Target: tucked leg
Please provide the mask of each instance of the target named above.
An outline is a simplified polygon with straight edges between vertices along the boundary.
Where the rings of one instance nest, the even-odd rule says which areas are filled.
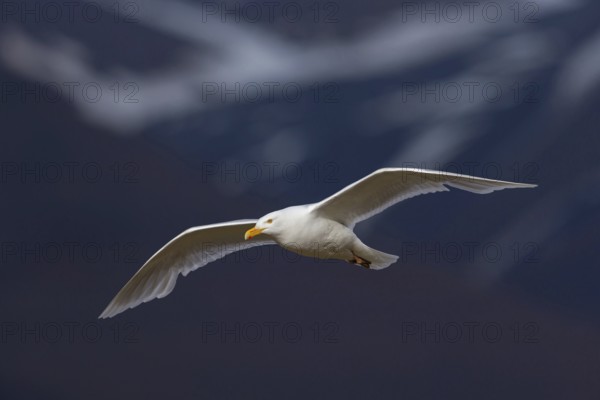
[[[354,260],[349,260],[349,262],[359,265],[367,269],[370,269],[371,262],[362,258],[358,256],[353,252],[352,253],[354,258],[352,259]]]

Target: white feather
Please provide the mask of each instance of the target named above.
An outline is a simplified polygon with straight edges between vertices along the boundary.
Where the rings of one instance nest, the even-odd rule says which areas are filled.
[[[241,220],[217,224],[195,227],[185,231],[170,241],[151,257],[124,286],[102,313],[99,318],[108,318],[153,299],[166,297],[174,288],[179,274],[185,275],[196,269],[236,251],[261,245],[274,244],[275,242],[266,236],[257,238],[251,241],[244,241],[244,232],[255,225],[256,220]]]

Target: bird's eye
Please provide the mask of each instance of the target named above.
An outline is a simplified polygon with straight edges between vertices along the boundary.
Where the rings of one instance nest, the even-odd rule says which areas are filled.
[[[274,221],[272,219],[268,219],[266,222],[270,224],[271,223]]]

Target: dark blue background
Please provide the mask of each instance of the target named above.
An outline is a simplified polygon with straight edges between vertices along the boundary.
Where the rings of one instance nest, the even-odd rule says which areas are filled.
[[[79,13],[55,21],[42,11],[44,2],[11,2],[35,11],[24,16],[4,7],[0,32],[2,213],[0,286],[0,396],[7,399],[201,398],[205,399],[258,398],[595,399],[600,395],[598,227],[600,223],[598,178],[600,55],[599,6],[594,1],[523,1],[516,21],[509,2],[494,2],[503,12],[501,20],[449,21],[442,2],[353,1],[316,4],[332,18],[311,15],[315,2],[295,2],[305,15],[295,22],[287,15],[236,22],[229,16],[207,16],[200,2],[123,1],[116,20],[112,3],[106,3],[102,17],[93,21]],[[278,208],[317,201],[378,168],[413,165],[539,184],[536,190],[504,191],[486,196],[454,191],[411,199],[356,227],[365,243],[403,258],[385,271],[368,271],[340,262],[317,262],[277,250],[230,256],[181,279],[172,294],[105,321],[96,319],[111,298],[149,256],[187,227],[243,218],[254,218]],[[303,93],[296,101],[284,96],[232,99],[206,98],[206,83],[298,85]],[[98,82],[105,88],[98,102],[63,97],[54,102],[40,89],[66,82]],[[463,92],[457,102],[449,89],[467,83],[500,87],[503,94],[495,101]],[[457,247],[463,252],[474,242],[475,258],[447,253]],[[297,341],[282,332],[284,326],[303,329]],[[97,180],[81,174],[84,165],[103,173]],[[436,15],[413,14],[411,9],[437,8]],[[481,251],[488,245],[503,252],[491,258]],[[57,164],[62,177],[53,181],[48,175]],[[100,249],[101,255],[90,258],[82,249]],[[270,322],[276,325],[273,341],[266,334]],[[120,89],[117,99],[108,87],[117,81]],[[262,336],[252,341],[254,326],[261,327]],[[464,327],[477,326],[472,341]],[[67,165],[74,165],[74,178],[67,176]],[[413,91],[424,84],[431,94]],[[463,333],[453,341],[456,325]]]

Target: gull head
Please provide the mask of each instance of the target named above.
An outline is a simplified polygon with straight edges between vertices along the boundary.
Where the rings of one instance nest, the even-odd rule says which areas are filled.
[[[256,223],[254,227],[245,232],[244,238],[247,240],[251,239],[256,236],[264,233],[272,236],[276,236],[280,229],[281,217],[281,211],[275,211],[264,216],[259,219]]]
[[[254,227],[245,232],[245,239],[247,240],[264,233],[276,240],[290,239],[290,234],[300,229],[307,221],[306,219],[308,210],[307,206],[294,206],[272,212],[258,219]]]

